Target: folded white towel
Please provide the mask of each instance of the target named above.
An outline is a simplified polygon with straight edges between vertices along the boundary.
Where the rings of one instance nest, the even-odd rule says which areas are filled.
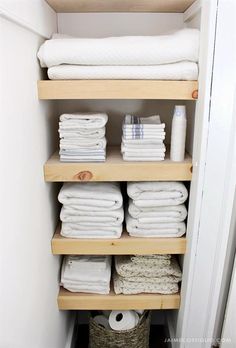
[[[60,156],[60,160],[61,162],[70,163],[79,163],[96,162],[105,162],[106,158],[104,154],[104,156],[100,155],[96,155],[92,156],[93,155],[89,156]]]
[[[158,80],[198,80],[198,67],[197,63],[188,61],[177,62],[177,63],[157,65],[147,66],[108,66],[92,66],[70,65],[66,64],[62,65],[53,66],[48,69],[48,77],[52,80],[62,80],[67,79],[71,80],[76,79],[128,79],[130,80],[135,79]]]
[[[127,185],[127,190],[128,196],[134,200],[134,204],[139,207],[148,207],[169,206],[183,204],[186,200],[188,196],[188,192],[184,184],[180,182],[175,182],[171,181],[163,182],[129,182]]]
[[[141,208],[135,205],[131,199],[129,201],[128,211],[131,217],[137,219],[139,223],[157,223],[162,222],[160,223],[167,222],[182,222],[186,219],[187,215],[187,210],[184,204],[179,205],[175,206],[165,206],[153,207],[149,208],[145,207]]]
[[[87,113],[83,113],[65,114],[61,115],[59,124],[60,130],[76,129],[83,129],[88,130],[102,128],[105,126],[108,120],[108,115],[104,113],[95,113],[89,112]]]
[[[123,198],[121,193],[119,184],[112,182],[98,182],[94,183],[84,182],[82,183],[65,183],[62,187],[59,194],[58,198],[59,202],[63,204],[67,204],[76,205],[80,210],[89,211],[103,211],[107,209],[112,210],[117,209],[121,207],[123,202]]]
[[[99,225],[95,225],[91,223],[91,225],[83,225],[83,226],[77,223],[63,222],[62,221],[61,231],[61,235],[68,238],[79,238],[92,239],[90,238],[97,239],[95,238],[101,239],[105,238],[106,239],[113,239],[120,238],[123,230],[123,228],[122,224],[120,225],[112,225],[108,223],[109,224]]]
[[[94,139],[88,138],[89,139],[84,138],[76,139],[61,139],[60,142],[60,149],[81,149],[89,151],[94,150],[100,150],[100,149],[104,150],[106,147],[107,142],[105,137],[103,138],[98,139]]]
[[[131,236],[138,237],[164,237],[168,238],[172,237],[179,237],[183,236],[186,232],[186,226],[184,222],[168,222],[164,223],[158,222],[148,223],[144,222],[140,222],[136,219],[132,218],[128,213],[126,216],[126,227],[127,231]]]
[[[124,213],[123,208],[120,208],[115,210],[93,211],[85,211],[77,209],[77,206],[68,205],[64,205],[61,210],[60,217],[61,221],[66,222],[75,222],[80,224],[78,225],[88,225],[92,226],[93,225],[95,226],[101,224],[109,226],[110,225],[112,226],[121,225],[124,219]]]
[[[165,155],[161,156],[162,155],[157,156],[153,156],[149,155],[150,156],[145,155],[145,156],[138,155],[138,154],[134,156],[135,155],[128,155],[125,153],[123,153],[123,160],[125,161],[144,162],[149,162],[154,161],[152,162],[163,161],[165,159]]]
[[[129,115],[125,115],[125,116],[122,128],[126,130],[131,130],[134,128],[141,128],[144,130],[148,130],[163,131],[165,128],[165,124],[160,122],[162,121],[161,120],[159,115],[155,115],[147,117],[139,117],[128,114]]]
[[[159,148],[137,148],[131,148],[123,146],[123,144],[121,144],[121,151],[123,154],[124,152],[126,156],[131,156],[129,157],[136,156],[143,157],[145,156],[149,157],[156,156],[165,156],[166,149],[165,148],[165,147],[161,149]]]
[[[163,140],[161,139],[145,139],[147,138],[141,139],[125,139],[123,136],[122,138],[122,142],[125,146],[129,146],[130,148],[134,147],[134,148],[138,146],[148,147],[157,146],[157,145],[162,146],[163,144]]]
[[[42,67],[50,67],[64,64],[81,65],[155,65],[173,63],[183,61],[188,61],[197,62],[199,51],[199,30],[185,28],[169,35],[149,36],[141,36],[113,37],[93,39],[84,38],[66,39],[53,39],[45,41],[41,46],[38,53],[38,57]]]
[[[154,140],[163,141],[165,138],[165,131],[163,135],[160,135],[156,133],[152,133],[154,132],[147,134],[146,132],[145,134],[140,132],[136,133],[137,132],[131,132],[129,133],[123,132],[123,138],[126,140],[152,140],[150,141]]]
[[[65,130],[59,128],[60,139],[61,138],[63,138],[68,140],[72,139],[73,140],[77,140],[86,138],[87,139],[99,139],[104,137],[105,135],[105,127],[100,128],[96,129],[81,129],[77,127],[73,128],[73,126],[71,129]]]

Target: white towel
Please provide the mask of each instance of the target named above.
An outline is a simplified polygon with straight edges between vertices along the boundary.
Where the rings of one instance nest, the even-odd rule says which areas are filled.
[[[124,121],[122,126],[123,130],[132,130],[135,128],[141,128],[144,130],[151,130],[160,131],[162,132],[165,128],[165,124],[161,122],[160,116],[159,115],[155,115],[147,117],[139,117],[131,115],[127,114],[129,115],[125,115]]]
[[[84,38],[66,39],[53,39],[45,41],[41,46],[38,53],[38,57],[42,67],[50,67],[63,64],[80,65],[154,65],[174,63],[182,61],[186,61],[197,62],[199,51],[199,30],[186,28],[168,35],[150,36],[141,36],[113,37],[93,39]]]
[[[156,156],[165,156],[166,149],[164,145],[161,149],[160,147],[155,148],[154,146],[151,148],[142,148],[141,146],[134,148],[130,148],[127,146],[123,146],[125,145],[121,144],[121,152],[126,154],[126,156],[131,156],[129,157],[136,156],[145,156],[149,157]]]
[[[86,151],[105,149],[106,147],[107,141],[106,143],[106,138],[95,139],[87,138],[82,138],[78,139],[61,139],[60,142],[60,149],[77,149],[88,150]]]
[[[84,211],[77,209],[77,206],[65,205],[64,205],[61,210],[60,217],[61,221],[66,222],[73,222],[78,223],[81,225],[92,225],[96,226],[96,224],[101,224],[109,226],[109,225],[114,226],[121,225],[124,219],[124,213],[123,208],[120,208],[115,210],[93,211]]]
[[[131,236],[138,237],[164,237],[168,238],[179,237],[183,236],[186,232],[186,226],[184,222],[170,222],[162,223],[158,222],[148,223],[139,222],[138,219],[136,219],[132,218],[128,213],[126,216],[126,227],[127,231]]]
[[[167,222],[182,222],[186,219],[187,215],[187,210],[184,204],[179,205],[175,206],[170,206],[146,208],[141,208],[135,205],[131,199],[129,202],[128,211],[131,217],[138,220],[138,223],[157,223],[162,222],[160,223]]]
[[[136,147],[141,145],[142,146],[145,148],[146,147],[152,147],[153,145],[157,146],[156,145],[162,146],[163,144],[163,140],[161,139],[126,139],[123,137],[122,136],[122,141],[123,145],[128,146],[131,148],[133,147],[136,148]]]
[[[123,153],[123,159],[124,161],[128,161],[141,162],[139,161],[145,162],[149,162],[154,161],[152,162],[163,161],[165,159],[165,155],[154,156],[148,155],[150,156],[144,155],[145,156],[138,155],[138,154],[134,156],[135,155],[128,155],[125,153]]]
[[[81,226],[79,223],[62,222],[61,233],[62,236],[69,238],[73,238],[96,239],[96,238],[101,239],[105,238],[106,239],[113,239],[120,238],[122,233],[123,228],[122,224],[117,226],[108,224],[104,224],[103,226],[95,226],[91,224],[89,227],[89,225],[85,226],[85,225]]]
[[[59,129],[59,134],[61,139],[62,138],[69,140],[77,140],[86,138],[87,139],[99,139],[104,137],[105,135],[105,127],[100,128],[96,129],[81,129],[77,127],[76,128],[76,129],[72,127],[72,128],[67,130],[63,130]]]
[[[83,79],[87,80],[94,79],[125,79],[134,80],[138,79],[151,80],[198,80],[198,67],[197,63],[188,61],[184,61],[176,63],[147,66],[141,66],[93,66],[69,65],[68,64],[53,66],[48,69],[48,77],[52,80],[62,80],[66,79],[70,80],[77,79]]]
[[[103,211],[107,209],[112,210],[118,209],[122,206],[123,202],[123,198],[121,193],[119,183],[109,182],[106,183],[100,182],[93,183],[85,182],[82,183],[65,183],[61,189],[59,194],[58,199],[62,204],[66,204],[77,205],[78,209],[86,211]]]
[[[139,207],[148,207],[169,206],[182,204],[186,201],[188,196],[188,192],[184,184],[180,182],[175,182],[171,181],[163,182],[129,182],[127,185],[127,190],[128,196],[134,200],[134,204]]]
[[[94,113],[91,112],[87,113],[83,113],[65,114],[61,115],[60,118],[59,126],[61,130],[76,129],[83,129],[88,130],[102,128],[105,126],[108,120],[108,115],[104,113]]]

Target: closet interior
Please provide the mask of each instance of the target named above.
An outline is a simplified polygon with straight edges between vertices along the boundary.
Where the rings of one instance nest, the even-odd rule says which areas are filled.
[[[138,181],[175,181],[184,182],[189,191],[189,205],[193,204],[195,198],[191,191],[191,183],[195,168],[192,157],[197,142],[195,138],[197,128],[201,127],[201,107],[196,113],[196,107],[200,99],[198,80],[187,81],[135,79],[131,80],[104,79],[88,80],[50,80],[46,78],[38,81],[38,99],[43,100],[55,100],[58,116],[66,113],[85,112],[105,112],[109,117],[106,127],[107,149],[107,157],[104,163],[94,162],[80,163],[60,161],[57,149],[44,165],[44,178],[47,183],[120,181],[125,187],[127,182]],[[71,1],[47,0],[48,4],[57,12],[58,22],[58,33],[75,37],[97,38],[113,36],[150,35],[159,35],[184,28],[194,28],[201,29],[201,8],[198,1],[188,0],[172,1],[174,0],[158,1],[151,0],[105,1],[94,0],[88,1]],[[142,238],[130,236],[125,230],[119,239],[91,239],[65,238],[60,233],[61,225],[58,223],[51,245],[53,255],[138,255],[165,254],[178,255],[185,280],[184,257],[186,250],[191,254],[191,245],[188,241],[194,219],[191,215],[191,225],[187,224],[187,232],[183,237],[165,238]],[[91,310],[121,310],[143,309],[157,310],[160,316],[163,309],[168,323],[175,327],[179,309],[183,300],[181,291],[174,294],[150,294],[146,293],[130,295],[115,294],[113,290],[107,295],[70,292],[61,286],[57,300],[59,309],[72,311]],[[131,162],[123,160],[120,150],[123,117],[127,114],[143,117],[158,114],[165,125],[167,150],[164,162]],[[181,162],[170,161],[169,150],[172,117],[175,105],[185,105],[187,114],[187,131],[185,160]],[[201,74],[201,59],[198,67]]]

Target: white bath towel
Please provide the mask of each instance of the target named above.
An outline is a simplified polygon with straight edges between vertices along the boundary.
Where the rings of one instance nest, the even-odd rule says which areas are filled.
[[[88,130],[102,128],[105,126],[108,120],[108,115],[104,113],[95,113],[90,112],[86,113],[80,113],[68,114],[64,114],[60,116],[59,128],[62,130],[75,129],[83,129]]]
[[[140,157],[145,156],[149,157],[156,156],[165,156],[166,149],[164,148],[166,147],[160,148],[154,148],[156,147],[150,148],[142,148],[141,146],[138,148],[131,148],[123,146],[123,144],[121,144],[121,151],[123,154],[124,152],[126,156],[134,157],[136,156]]]
[[[148,223],[140,222],[136,219],[132,218],[128,213],[126,216],[126,226],[127,232],[131,235],[129,236],[140,237],[155,237],[170,238],[179,237],[183,236],[186,232],[186,224],[183,222],[172,222],[160,223],[162,222]]]
[[[171,181],[163,182],[129,182],[127,185],[127,190],[128,196],[134,200],[134,204],[139,207],[150,207],[167,206],[183,204],[186,200],[188,196],[188,192],[184,184],[180,182],[175,182]]]
[[[131,148],[133,147],[136,148],[136,147],[141,145],[142,146],[145,148],[146,147],[152,147],[153,145],[157,146],[156,145],[162,146],[163,144],[163,140],[161,139],[126,139],[123,137],[122,136],[122,141],[123,145],[128,146]]]
[[[62,138],[70,140],[77,140],[86,138],[87,139],[99,139],[104,137],[105,135],[105,127],[100,128],[96,129],[87,129],[89,130],[83,129],[78,129],[78,126],[76,129],[72,127],[72,128],[67,130],[63,130],[59,129],[59,134],[61,139]]]
[[[60,149],[80,149],[89,151],[94,150],[102,150],[106,148],[106,146],[107,142],[105,136],[104,138],[96,139],[87,138],[73,139],[61,139],[60,142]]]
[[[141,208],[135,205],[131,199],[129,201],[128,211],[131,217],[138,220],[138,223],[150,223],[177,222],[182,222],[186,219],[187,215],[187,210],[184,204],[179,205],[175,206],[165,206],[146,208]]]
[[[68,256],[64,258],[62,267],[61,276],[61,283],[64,287],[70,291],[76,292],[80,292],[97,293],[105,294],[109,293],[110,288],[111,268],[111,257],[109,256],[72,256]]]
[[[65,156],[61,155],[60,157],[60,161],[62,162],[69,163],[79,163],[96,162],[105,162],[106,158],[105,155],[99,155],[81,156]]]
[[[147,133],[139,132],[128,132],[130,133],[123,132],[123,138],[126,140],[154,140],[161,141],[163,142],[165,138],[165,132],[161,135],[158,134],[153,132],[148,134]]]
[[[72,238],[97,239],[95,238],[102,239],[113,239],[120,238],[122,233],[123,228],[122,224],[117,226],[115,225],[107,224],[94,226],[94,224],[89,226],[90,225],[85,225],[81,226],[79,223],[62,222],[61,231],[61,235],[68,238]]]
[[[61,210],[60,217],[61,221],[66,222],[73,222],[78,223],[81,225],[93,225],[95,226],[101,224],[109,226],[110,225],[115,226],[120,225],[123,223],[124,217],[124,212],[123,208],[121,208],[114,210],[94,211],[85,211],[77,209],[77,206],[65,205],[64,205]]]
[[[98,182],[94,183],[84,182],[82,183],[65,183],[61,189],[59,194],[58,199],[62,204],[77,205],[78,209],[86,211],[100,211],[108,209],[113,210],[117,209],[121,207],[123,203],[123,198],[121,193],[119,184],[112,182]]]
[[[125,161],[142,162],[156,162],[163,161],[165,158],[165,156],[152,156],[154,157],[146,156],[129,156],[124,153],[123,156],[123,160]]]
[[[165,128],[165,124],[161,122],[160,116],[158,115],[154,115],[147,117],[139,117],[128,114],[129,115],[125,115],[122,128],[124,129],[122,130],[132,130],[135,128],[141,128],[144,130],[148,130],[163,131]]]
[[[188,61],[197,62],[199,51],[199,30],[185,28],[169,35],[149,36],[140,36],[114,37],[91,39],[85,38],[65,39],[53,39],[45,41],[41,46],[38,53],[38,57],[42,67],[50,67],[63,64],[80,65],[153,65],[166,64],[184,61]]]
[[[137,79],[152,80],[198,80],[198,67],[197,63],[188,61],[183,61],[177,63],[147,66],[103,66],[92,66],[70,65],[66,64],[53,66],[48,69],[48,77],[52,80],[62,80],[66,79],[70,80],[77,79],[83,79],[87,80],[94,79],[126,79],[133,80]]]

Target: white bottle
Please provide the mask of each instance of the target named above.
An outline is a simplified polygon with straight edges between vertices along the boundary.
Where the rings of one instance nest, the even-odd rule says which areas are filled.
[[[183,161],[184,159],[185,153],[186,131],[187,124],[186,113],[186,107],[183,105],[176,105],[172,121],[171,141],[170,158],[173,161]]]

